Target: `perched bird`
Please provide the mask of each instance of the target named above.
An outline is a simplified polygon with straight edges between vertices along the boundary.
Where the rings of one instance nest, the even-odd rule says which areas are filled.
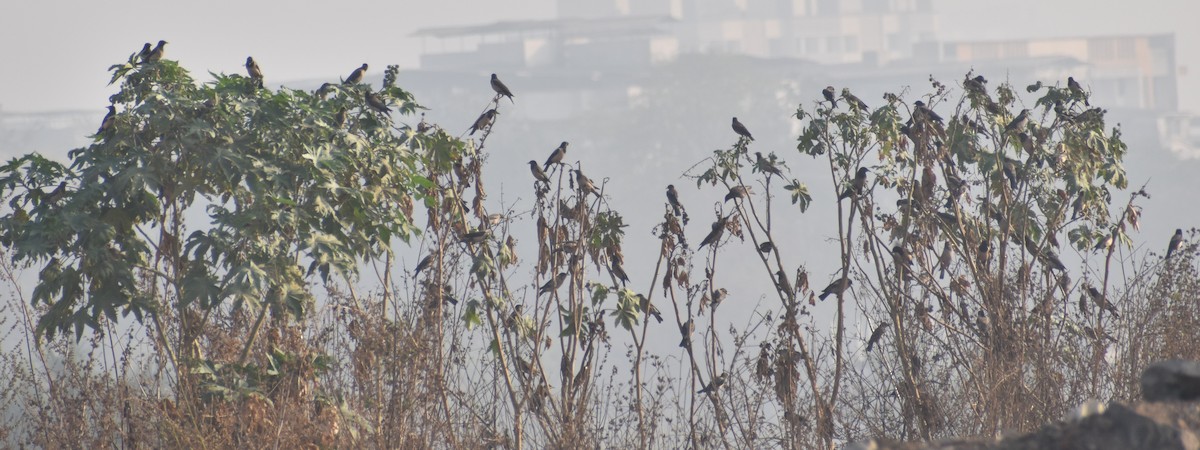
[[[765,241],[760,243],[758,247],[758,251],[765,254],[771,252],[774,248],[774,244],[770,241]]]
[[[539,164],[534,160],[530,160],[529,163],[531,172],[537,181],[540,181],[549,184],[550,180]]]
[[[838,200],[840,200],[851,197],[859,197],[863,192],[867,179],[868,169],[864,167],[860,167],[857,171],[855,177],[851,182],[850,186],[839,195]]]
[[[342,108],[335,114],[334,121],[334,125],[340,129],[346,123],[347,113],[346,109]]]
[[[425,118],[425,113],[421,113],[421,119],[417,125],[416,130],[417,133],[425,133],[433,128],[433,125],[427,122]]]
[[[552,279],[548,281],[539,288],[538,294],[544,294],[548,292],[556,291],[560,286],[567,278],[568,274],[564,272],[560,272]]]
[[[662,316],[660,311],[652,304],[648,298],[641,294],[637,294],[637,296],[640,301],[640,306],[642,310],[646,312],[650,315],[654,317],[658,323],[662,323],[664,320]]]
[[[1118,312],[1114,305],[1105,298],[1102,292],[1092,286],[1087,286],[1086,290],[1088,295],[1097,306],[1112,313],[1116,317],[1120,317]]]
[[[387,105],[383,99],[378,94],[367,91],[363,93],[368,106],[377,111],[383,113],[390,113],[391,109]]]
[[[666,193],[666,196],[675,216],[680,216],[683,208],[678,198],[677,191],[673,185],[668,185]]]
[[[486,127],[490,126],[493,122],[495,118],[499,113],[495,108],[486,111],[479,116],[470,129],[470,135],[473,135],[477,131],[481,130]]]
[[[733,117],[732,122],[732,127],[735,132],[739,135],[753,141],[754,139],[751,134],[745,126],[735,117]]]
[[[149,58],[152,51],[152,47],[150,43],[146,42],[138,55],[139,62],[143,64],[148,62]]]
[[[574,170],[576,177],[576,182],[578,187],[585,197],[590,194],[599,195],[598,191],[593,182],[583,174],[581,170]]]
[[[966,78],[964,82],[964,86],[968,91],[977,93],[982,94],[986,94],[986,85],[985,87],[986,80],[982,76],[978,76],[974,78]]]
[[[940,272],[939,279],[944,279],[946,271],[948,270],[951,262],[952,254],[952,248],[948,240],[944,245],[943,251],[939,257],[938,266]]]
[[[256,62],[252,57],[247,57],[245,64],[249,77],[256,82],[258,88],[262,88],[264,76],[260,68]]]
[[[481,243],[485,241],[487,237],[487,230],[479,230],[477,231],[467,232],[460,235],[460,241],[465,243],[472,244],[477,244]]]
[[[762,156],[761,152],[755,152],[756,158],[756,166],[760,172],[772,174],[778,176],[782,176],[782,172],[773,164],[767,159]]]
[[[1074,76],[1069,76],[1067,81],[1068,89],[1074,94],[1080,94],[1084,92],[1081,86],[1073,77]]]
[[[511,102],[516,103],[513,100],[513,94],[505,84],[498,79],[497,75],[494,72],[491,76],[490,82],[492,89],[496,92],[497,96],[504,96],[509,98]]]
[[[690,319],[680,326],[680,330],[682,337],[678,347],[689,348],[691,343],[691,336],[694,331],[694,321]]]
[[[1029,117],[1028,116],[1030,111],[1027,109],[1023,109],[1006,127],[1006,131],[1009,132],[1024,130],[1028,121]]]
[[[1180,247],[1182,243],[1183,238],[1183,234],[1182,229],[1177,229],[1173,236],[1170,239],[1167,251],[1165,258],[1170,258]]]
[[[869,110],[868,105],[856,96],[850,92],[849,88],[843,88],[841,92],[842,98],[848,102],[852,108],[856,108],[865,111]]]
[[[355,85],[361,82],[364,76],[365,71],[368,69],[368,64],[364,63],[361,66],[352,71],[352,72],[343,82],[344,85]]]
[[[115,106],[109,105],[107,113],[102,120],[102,122],[96,134],[98,135],[108,130],[112,127],[115,122]]]
[[[728,290],[725,288],[718,288],[720,289],[713,290],[710,296],[710,300],[712,305],[717,305],[724,301],[728,296]]]
[[[622,282],[622,285],[624,285],[630,280],[620,264],[617,260],[614,259],[610,261],[610,270],[614,276],[616,278]]]
[[[716,393],[719,388],[724,384],[726,375],[723,372],[722,374],[713,379],[711,382],[706,385],[700,390],[696,393]]]
[[[744,199],[749,193],[749,188],[746,186],[741,185],[732,187],[724,198],[726,202],[732,199]]]
[[[819,295],[819,299],[823,300],[830,295],[840,295],[851,285],[851,281],[848,277],[836,279],[832,282],[821,291],[823,292]]]
[[[880,340],[882,336],[885,332],[890,323],[886,322],[882,322],[876,327],[869,338],[867,342],[866,351],[871,352],[875,344]]]
[[[164,40],[160,40],[147,56],[146,61],[149,62],[158,62],[163,58],[165,50],[164,46],[168,43]]]
[[[41,203],[44,204],[54,205],[56,203],[64,197],[66,192],[66,181],[62,181],[53,191],[41,198]]]
[[[891,250],[896,266],[900,266],[911,267],[912,261],[908,251],[902,245],[895,245]]]
[[[918,100],[914,102],[914,117],[921,117],[936,122],[940,123],[944,121],[943,118],[931,109],[927,107],[923,101]]]
[[[776,285],[778,289],[789,296],[794,292],[785,272],[782,270],[776,271]]]
[[[715,246],[720,239],[724,231],[729,218],[728,216],[719,219],[712,224],[710,233],[702,240],[698,248],[699,249],[707,245],[711,244]]]
[[[831,108],[836,110],[837,106],[835,94],[835,90],[833,86],[827,86],[822,92],[824,98],[831,103]]]
[[[551,165],[561,163],[567,151],[568,143],[567,141],[563,141],[552,153],[547,159],[544,164],[543,167],[544,170],[548,170]]]
[[[991,257],[991,244],[989,240],[985,240],[980,242],[977,248],[977,264],[982,267],[986,267],[990,261]]]
[[[1111,233],[1102,239],[1098,240],[1096,244],[1093,249],[1094,252],[1101,251],[1109,249],[1112,245],[1114,241],[1114,237]]]
[[[436,252],[432,252],[420,260],[414,269],[413,277],[417,276],[423,270],[429,266],[429,264],[433,262],[434,258],[437,254]]]

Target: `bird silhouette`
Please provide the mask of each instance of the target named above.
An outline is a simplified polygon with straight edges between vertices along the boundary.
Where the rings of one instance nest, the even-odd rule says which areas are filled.
[[[1179,249],[1182,244],[1183,238],[1183,234],[1182,229],[1177,229],[1173,236],[1170,239],[1165,259],[1166,258],[1169,258]]]
[[[245,64],[249,77],[256,82],[257,87],[262,88],[264,76],[256,61],[251,57],[247,57]]]
[[[157,44],[151,51],[146,58],[147,62],[156,62],[160,61],[163,57],[165,52],[165,46],[168,42],[164,40],[160,40]]]
[[[476,132],[492,124],[495,118],[500,113],[494,108],[486,111],[479,116],[470,129],[470,135],[472,135]]]
[[[367,104],[373,109],[382,113],[390,113],[391,109],[387,105],[383,98],[377,94],[368,91],[363,93]]]
[[[539,164],[534,160],[530,160],[529,163],[531,172],[537,181],[540,181],[549,184],[550,180]]]
[[[564,157],[567,151],[568,143],[567,141],[563,141],[552,153],[545,162],[543,166],[543,170],[548,170],[551,165],[562,163]]]
[[[514,103],[513,98],[514,96],[509,88],[502,82],[499,79],[495,73],[491,74],[490,83],[492,88],[498,96],[504,96],[509,98],[510,102]]]
[[[364,76],[365,72],[368,68],[368,64],[364,63],[362,65],[351,72],[351,73],[343,82],[344,85],[353,85],[357,84],[361,82]]]
[[[754,139],[753,137],[746,127],[735,117],[733,117],[732,122],[732,127],[735,132],[739,135],[753,141]]]
[[[98,135],[108,130],[112,127],[115,122],[115,107],[111,105],[107,107],[108,111],[102,120],[102,122],[96,134]]]
[[[877,344],[880,339],[885,332],[890,323],[886,322],[882,322],[875,328],[868,340],[866,348],[866,352],[871,352],[875,344]]]
[[[835,94],[835,90],[833,86],[828,86],[822,90],[822,94],[825,99],[831,103],[831,109],[837,109],[837,104]]]

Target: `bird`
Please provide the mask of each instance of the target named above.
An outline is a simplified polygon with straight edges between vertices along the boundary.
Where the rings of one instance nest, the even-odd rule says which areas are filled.
[[[139,62],[143,64],[148,62],[150,55],[152,51],[152,45],[148,42],[144,44],[142,50],[138,54],[138,58]]]
[[[761,152],[755,152],[756,158],[756,165],[759,171],[762,172],[772,174],[778,176],[782,176],[782,172],[772,163],[767,159],[762,156]]]
[[[868,169],[864,167],[860,167],[857,171],[855,177],[848,188],[839,195],[838,200],[840,200],[851,197],[856,197],[862,194],[867,180]]]
[[[98,135],[108,130],[112,127],[115,122],[115,107],[111,105],[107,107],[108,111],[102,120],[102,122],[96,134]]]
[[[496,93],[498,97],[503,96],[508,97],[511,102],[516,103],[513,100],[513,95],[510,89],[501,81],[500,81],[495,73],[491,74],[490,83],[492,88]]]
[[[460,235],[460,241],[465,243],[472,244],[477,244],[481,243],[485,241],[487,237],[487,230],[479,230],[477,231],[467,232]]]
[[[545,162],[543,166],[543,170],[548,170],[551,165],[561,163],[567,151],[568,143],[567,141],[563,141],[552,153]]]
[[[668,185],[667,187],[666,196],[675,216],[680,216],[683,208],[678,198],[677,191],[673,185]]]
[[[364,63],[361,66],[352,71],[352,72],[343,82],[344,85],[354,85],[360,83],[362,80],[365,72],[368,68],[368,64]]]
[[[724,201],[728,201],[736,198],[740,199],[744,199],[749,193],[749,188],[746,186],[741,185],[732,187],[724,198]]]
[[[1073,95],[1082,95],[1085,93],[1083,89],[1079,83],[1072,77],[1068,77],[1068,88]],[[1084,99],[1085,106],[1090,106],[1086,97]]]
[[[1165,259],[1166,258],[1170,258],[1180,247],[1182,243],[1183,238],[1183,234],[1182,229],[1177,229],[1173,236],[1170,239]]]
[[[919,100],[914,102],[914,117],[923,117],[929,120],[940,123],[944,121],[943,118],[931,109],[927,107],[923,101]]]
[[[865,111],[869,110],[868,105],[856,96],[852,94],[848,88],[843,88],[841,92],[842,98],[848,102],[852,107]]]
[[[1008,132],[1024,130],[1028,121],[1028,116],[1030,111],[1027,109],[1023,109],[1006,127],[1006,131]]]
[[[417,276],[423,270],[432,262],[436,253],[430,253],[420,260],[414,269],[413,277]]]
[[[835,90],[833,86],[827,86],[822,92],[825,99],[831,103],[831,108],[836,110],[837,106],[835,94]]]
[[[610,261],[610,270],[615,277],[622,282],[622,285],[624,285],[630,280],[620,264],[617,260],[614,259]]]
[[[560,272],[552,279],[548,281],[539,288],[538,293],[540,295],[549,292],[556,291],[560,285],[564,282],[568,275],[568,274],[564,272]]]
[[[711,231],[701,242],[698,249],[702,248],[706,245],[712,244],[715,245],[720,239],[725,229],[728,220],[728,216],[717,219],[719,220],[713,222]]]
[[[334,119],[334,125],[340,129],[345,123],[347,117],[347,113],[346,109],[342,108],[335,114]]]
[[[690,319],[680,326],[680,330],[682,337],[678,347],[689,348],[691,343],[691,336],[694,331],[694,321]]]
[[[52,191],[44,196],[41,201],[42,204],[48,204],[52,205],[56,203],[64,197],[66,192],[66,181],[63,181]]]
[[[866,351],[871,352],[874,346],[881,338],[890,324],[889,322],[882,322],[876,327],[869,338],[867,342]]]
[[[819,297],[822,301],[823,300],[830,295],[841,295],[851,284],[851,280],[848,278],[840,278],[835,280],[823,289]]]
[[[149,62],[158,62],[163,58],[165,50],[164,46],[168,43],[164,40],[160,40],[147,56],[146,61]]]
[[[732,127],[735,132],[739,135],[753,141],[754,139],[753,137],[746,127],[735,117],[733,117],[732,122]]]
[[[494,108],[486,111],[479,116],[470,129],[470,135],[473,135],[475,132],[491,125],[495,118],[500,113]]]
[[[264,76],[260,68],[256,62],[252,57],[247,57],[245,64],[249,77],[256,82],[258,88],[262,88]]]
[[[728,290],[725,288],[718,288],[720,289],[713,290],[711,294],[711,302],[714,306],[719,304],[725,300],[728,296]]]
[[[719,388],[724,384],[726,375],[723,373],[715,378],[708,384],[703,386],[697,393],[716,393]]]
[[[658,323],[662,323],[664,320],[662,316],[660,311],[652,304],[648,298],[641,294],[636,294],[637,298],[640,300],[639,304],[642,310],[646,312],[657,320]]]
[[[1113,234],[1109,234],[1102,239],[1098,240],[1096,244],[1093,249],[1093,251],[1100,251],[1109,249],[1114,242],[1114,238]]]
[[[583,174],[581,170],[574,170],[578,187],[585,197],[589,194],[599,195],[598,191],[593,182]]]
[[[942,252],[939,257],[938,266],[940,272],[939,279],[944,279],[946,271],[948,270],[951,262],[952,254],[952,249],[949,241],[946,241]]]
[[[326,82],[321,85],[315,92],[318,97],[324,99],[331,89],[335,86],[331,83]]]
[[[912,263],[911,257],[908,252],[903,246],[899,245],[895,245],[891,250],[895,264],[898,266],[902,266],[911,267]]]
[[[779,290],[783,292],[789,296],[794,292],[785,272],[782,270],[776,271],[776,286]]]
[[[1098,307],[1111,312],[1116,317],[1120,317],[1117,310],[1113,304],[1107,300],[1099,290],[1092,286],[1088,286],[1086,289],[1088,295]]]
[[[367,91],[364,94],[367,105],[379,112],[384,113],[390,113],[391,109],[387,105],[383,99],[378,94]]]
[[[530,160],[529,163],[531,172],[537,181],[540,181],[549,184],[550,180],[539,164],[534,160]]]
[[[758,251],[765,254],[770,253],[774,248],[774,244],[770,241],[765,241],[760,243],[758,247]]]

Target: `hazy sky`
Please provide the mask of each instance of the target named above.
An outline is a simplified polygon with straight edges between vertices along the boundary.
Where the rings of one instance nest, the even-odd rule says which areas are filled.
[[[414,69],[421,42],[408,36],[418,28],[518,19],[547,18],[554,16],[554,0],[504,0],[378,1],[338,2],[299,0],[285,2],[219,0],[183,3],[137,0],[98,2],[50,0],[6,0],[0,6],[0,109],[7,111],[36,111],[74,109],[103,109],[109,94],[107,67],[139,49],[144,41],[168,40],[167,57],[180,60],[199,80],[207,80],[206,71],[241,72],[245,56],[255,56],[270,82],[323,77],[343,77],[364,61],[377,71],[392,63]],[[1094,35],[1139,32],[1178,32],[1178,51],[1179,65],[1200,70],[1200,35],[1193,23],[1200,10],[1197,0],[1158,0],[1143,2],[1108,0],[935,0],[944,38],[983,39],[1026,36]],[[1183,108],[1196,109],[1200,102],[1195,74],[1181,77]]]

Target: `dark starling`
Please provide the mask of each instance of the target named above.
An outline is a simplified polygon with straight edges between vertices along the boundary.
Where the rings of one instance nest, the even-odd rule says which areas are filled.
[[[770,241],[763,241],[758,247],[758,251],[762,253],[768,253],[774,249],[774,244]]]
[[[690,348],[691,342],[691,336],[694,331],[694,321],[690,319],[680,326],[680,330],[682,337],[678,347],[686,348]]]
[[[364,76],[365,71],[368,69],[368,64],[364,63],[361,66],[352,71],[352,72],[343,82],[344,85],[355,85],[361,82]]]
[[[1120,317],[1117,310],[1113,304],[1106,299],[1102,292],[1092,286],[1088,286],[1086,289],[1088,295],[1097,306],[1112,313],[1116,317]]]
[[[855,177],[851,182],[850,186],[839,195],[838,200],[841,200],[847,198],[860,196],[863,192],[867,181],[868,169],[864,167],[860,167],[857,171]]]
[[[560,164],[564,158],[567,151],[568,143],[567,141],[563,141],[552,153],[545,162],[543,166],[543,170],[548,170],[551,165]]]
[[[782,270],[776,271],[776,287],[785,294],[790,297],[794,292],[785,272]]]
[[[534,160],[530,160],[529,163],[531,172],[537,181],[540,181],[549,184],[550,180],[539,164]]]
[[[1066,271],[1066,267],[1056,253],[1048,247],[1042,250],[1041,255],[1047,266],[1054,270],[1061,272]]]
[[[1019,131],[1023,131],[1026,127],[1029,118],[1028,116],[1030,111],[1027,109],[1023,109],[1006,127],[1007,132]]]
[[[414,269],[413,277],[415,277],[431,263],[434,259],[437,253],[431,253],[420,260]]]
[[[316,91],[316,95],[323,99],[328,94],[330,90],[332,90],[334,85],[326,82],[321,85]]]
[[[111,128],[115,122],[115,106],[109,105],[107,113],[102,120],[102,122],[96,134],[98,135],[103,133]]]
[[[460,235],[460,241],[466,243],[473,244],[477,244],[481,243],[485,241],[487,237],[487,230],[479,230],[477,231],[467,232]]]
[[[875,344],[878,343],[882,336],[885,332],[890,323],[886,322],[882,322],[876,327],[869,338],[867,342],[866,351],[871,352]]]
[[[986,267],[990,261],[991,257],[991,246],[990,241],[986,240],[980,242],[977,248],[977,258],[976,263],[981,267]]]
[[[864,111],[869,111],[868,105],[856,96],[851,93],[848,88],[843,88],[841,92],[842,98],[850,104],[851,108],[855,108]]]
[[[715,246],[720,239],[724,231],[729,217],[723,217],[714,222],[713,222],[711,231],[701,242],[697,250],[707,245],[711,244]]]
[[[964,82],[964,87],[967,91],[982,94],[986,94],[986,88],[982,82],[978,81],[979,76],[975,78],[967,78]]]
[[[152,47],[150,43],[146,42],[140,52],[139,51],[138,58],[139,62],[143,64],[148,62],[150,55],[152,51]]]
[[[739,199],[744,199],[749,193],[749,189],[745,186],[740,185],[732,187],[724,198],[726,202],[732,199],[738,198]]]
[[[498,79],[497,75],[494,72],[491,76],[490,82],[492,89],[496,92],[497,96],[501,96],[508,97],[512,103],[513,101],[513,94],[505,84]]]
[[[479,116],[470,129],[470,135],[473,135],[477,131],[481,130],[491,125],[496,117],[499,113],[495,108],[486,111]]]
[[[929,120],[940,123],[944,121],[943,118],[931,109],[927,107],[923,101],[918,100],[914,102],[914,110],[913,117],[922,117]]]
[[[639,300],[640,308],[648,314],[654,317],[658,323],[662,323],[664,320],[660,312],[646,297],[641,294],[636,294]]]
[[[619,262],[615,260],[610,261],[610,269],[614,277],[621,281],[623,286],[629,281],[628,277],[626,273],[623,269]]]
[[[739,135],[753,141],[754,139],[751,134],[745,126],[741,123],[740,123],[736,117],[733,117],[732,122],[732,127],[735,132]]]
[[[906,249],[900,245],[896,245],[892,248],[891,252],[893,256],[894,262],[897,266],[911,267],[912,263],[911,257]]]
[[[590,194],[599,195],[599,193],[593,182],[583,174],[581,170],[574,170],[576,177],[576,182],[578,187],[585,197]]]
[[[1072,77],[1068,77],[1067,83],[1069,91],[1074,95],[1080,95],[1084,93],[1083,89],[1079,83]]]
[[[773,164],[767,159],[762,156],[760,152],[755,152],[756,158],[756,166],[760,172],[772,174],[778,176],[782,176],[782,172]]]
[[[146,59],[147,62],[158,62],[163,58],[165,50],[164,47],[167,43],[165,40],[160,40],[154,48],[150,52]]]
[[[1183,234],[1182,229],[1177,229],[1173,236],[1170,239],[1167,251],[1165,258],[1169,258],[1179,249],[1182,244],[1183,238]]]
[[[839,278],[835,280],[823,289],[821,294],[819,295],[819,299],[823,300],[830,295],[840,295],[852,284],[851,280],[848,278]]]
[[[726,375],[723,372],[722,374],[713,379],[711,382],[706,385],[700,390],[696,393],[716,393],[719,388],[724,384]]]
[[[247,57],[245,64],[249,77],[256,82],[257,87],[262,88],[264,76],[260,68],[256,62],[252,57]]]
[[[678,194],[673,185],[668,185],[666,193],[666,196],[675,216],[680,216],[683,208],[678,198]]]
[[[552,279],[548,281],[539,288],[538,293],[539,295],[544,294],[548,292],[556,291],[567,278],[568,274],[564,272],[560,272]]]
[[[417,133],[425,133],[433,128],[433,125],[427,122],[425,118],[425,113],[421,113],[421,119],[417,125],[416,130]]]
[[[383,99],[378,94],[367,91],[364,94],[365,100],[368,106],[377,111],[383,113],[390,113],[391,109],[387,105]]]
[[[67,182],[63,181],[52,191],[48,194],[42,197],[41,203],[44,204],[54,205],[65,196]]]
[[[823,96],[825,100],[831,103],[831,109],[836,109],[837,107],[835,92],[836,92],[833,86],[827,86],[822,92]]]

